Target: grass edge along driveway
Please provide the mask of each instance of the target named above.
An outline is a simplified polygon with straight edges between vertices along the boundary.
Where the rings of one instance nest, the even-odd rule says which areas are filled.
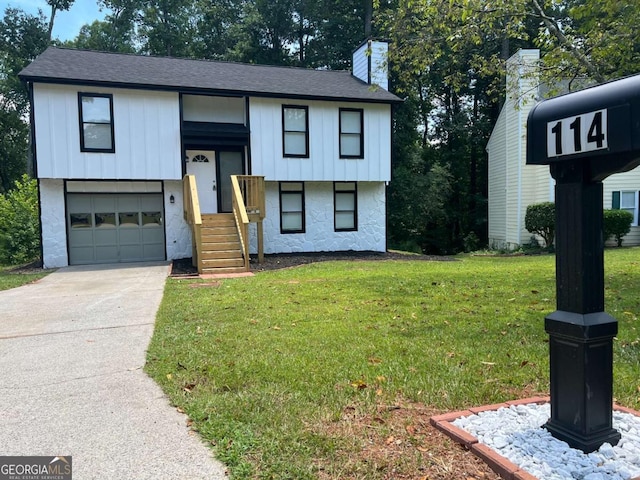
[[[47,271],[24,273],[19,270],[15,271],[16,267],[6,266],[0,266],[0,291],[18,287],[38,280],[42,278],[52,271],[51,270]]]
[[[548,339],[543,326],[544,316],[555,309],[555,258],[551,256],[509,257],[464,257],[457,262],[353,261],[318,263],[292,269],[260,273],[255,277],[215,282],[169,279],[148,354],[147,372],[160,384],[175,405],[187,413],[191,427],[213,446],[217,457],[229,466],[233,478],[456,478],[464,472],[451,472],[441,459],[456,448],[425,429],[425,422],[411,417],[410,411],[434,413],[493,403],[548,392]],[[619,403],[634,408],[640,407],[639,372],[640,248],[607,250],[605,263],[606,310],[619,320],[619,334],[615,342],[615,397]],[[391,417],[399,410],[405,414],[396,422]]]

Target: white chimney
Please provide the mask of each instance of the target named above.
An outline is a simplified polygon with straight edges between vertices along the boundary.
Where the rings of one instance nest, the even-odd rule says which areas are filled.
[[[388,43],[380,41],[367,40],[354,51],[352,58],[352,75],[370,85],[376,85],[386,90],[389,90],[388,79]]]

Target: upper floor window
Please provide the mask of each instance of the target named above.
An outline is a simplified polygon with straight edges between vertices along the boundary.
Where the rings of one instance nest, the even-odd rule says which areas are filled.
[[[284,157],[292,157],[309,158],[309,133],[308,110],[308,106],[301,106],[283,105],[282,110],[283,134],[283,153]]]
[[[92,152],[115,153],[114,136],[113,111],[113,97],[109,94],[102,94],[78,93],[79,107],[80,134],[81,152]]]
[[[339,111],[339,127],[340,133],[339,138],[340,158],[364,158],[363,114],[363,109],[353,109],[341,108]]]

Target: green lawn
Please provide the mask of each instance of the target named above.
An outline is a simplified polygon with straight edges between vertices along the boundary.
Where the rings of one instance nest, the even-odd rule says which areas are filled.
[[[554,256],[506,257],[465,257],[453,262],[394,261],[318,263],[293,269],[261,273],[254,277],[221,281],[219,285],[198,286],[198,281],[169,279],[148,354],[147,371],[158,381],[174,403],[189,415],[193,428],[214,445],[217,457],[227,464],[234,478],[319,478],[348,478],[386,478],[376,468],[356,465],[351,472],[339,472],[350,450],[360,449],[361,439],[333,431],[331,427],[344,417],[345,408],[357,414],[379,411],[380,406],[408,402],[449,411],[548,392],[548,342],[543,326],[544,315],[555,309]],[[639,408],[640,339],[637,317],[640,313],[640,249],[607,250],[606,254],[606,311],[619,319],[619,335],[615,343],[615,396],[619,404]]]
[[[10,271],[15,267],[0,266],[0,291],[17,287],[35,281],[45,276],[50,272],[34,273],[15,273]]]

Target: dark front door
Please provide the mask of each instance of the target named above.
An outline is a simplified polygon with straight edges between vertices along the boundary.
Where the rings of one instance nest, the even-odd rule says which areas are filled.
[[[216,152],[218,195],[218,213],[228,213],[232,212],[232,196],[231,175],[240,175],[244,174],[244,156],[242,150],[222,150]]]

